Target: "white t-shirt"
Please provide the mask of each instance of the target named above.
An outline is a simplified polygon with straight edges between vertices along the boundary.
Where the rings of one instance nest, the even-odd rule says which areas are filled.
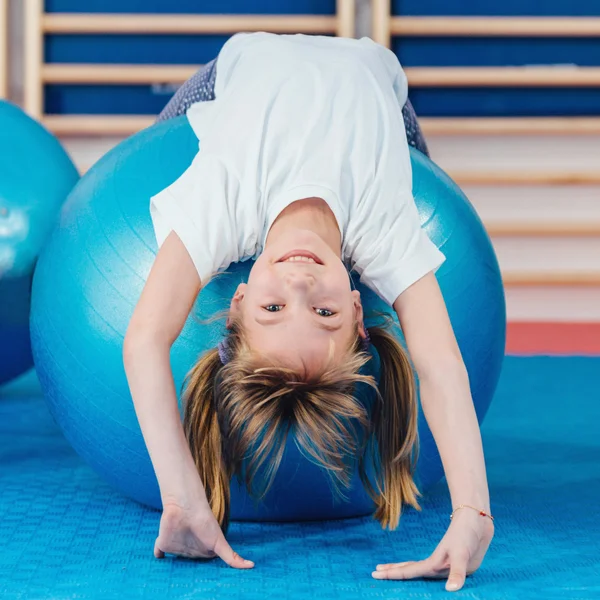
[[[322,197],[335,215],[342,237],[342,258],[361,275],[361,280],[390,305],[409,286],[444,262],[444,257],[421,228],[419,215],[412,194],[412,174],[407,141],[401,109],[407,100],[407,79],[394,53],[366,38],[359,40],[316,36],[255,33],[235,35],[225,44],[218,57],[214,101],[192,104],[186,115],[199,140],[199,151],[188,169],[174,183],[151,199],[151,214],[159,246],[175,230],[188,251],[203,283],[233,263],[256,257],[261,253],[269,230],[277,216],[290,202],[309,197]]]

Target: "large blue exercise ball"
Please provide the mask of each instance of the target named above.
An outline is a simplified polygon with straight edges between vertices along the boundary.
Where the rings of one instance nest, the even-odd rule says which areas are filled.
[[[66,202],[59,223],[39,261],[34,281],[31,329],[36,367],[50,410],[74,449],[105,479],[128,496],[152,507],[160,507],[159,490],[130,396],[122,362],[122,346],[125,333],[157,251],[149,213],[149,198],[177,179],[190,164],[199,144],[185,117],[155,125],[130,138],[108,153],[84,176]],[[477,416],[481,422],[493,397],[504,353],[505,333],[505,303],[498,263],[485,229],[469,202],[453,182],[428,159],[416,151],[412,152],[414,191],[424,228],[448,258],[437,274],[469,373]],[[258,506],[234,482],[232,488],[232,519],[289,520],[337,518],[369,514],[374,507],[356,477],[343,503],[333,494],[324,471],[303,457],[290,439],[272,489]],[[252,263],[231,264],[227,274],[213,280],[200,294],[199,303],[172,349],[171,362],[178,390],[186,374],[202,352],[216,345],[224,331],[224,323],[206,322],[206,318],[226,308],[237,284],[247,277]],[[419,427],[421,445],[417,481],[423,490],[439,480],[444,473],[434,440],[421,413]],[[361,287],[366,311],[390,311],[370,290]]]
[[[29,335],[29,317],[31,284],[35,263],[41,248],[56,221],[60,207],[79,178],[77,170],[56,138],[17,107],[5,101],[0,101],[0,385],[28,370],[33,365]]]

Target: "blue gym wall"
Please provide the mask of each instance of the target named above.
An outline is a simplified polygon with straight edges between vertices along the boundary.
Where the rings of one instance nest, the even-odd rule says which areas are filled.
[[[198,36],[160,35],[52,35],[45,38],[45,58],[47,62],[88,63],[155,64],[204,64],[215,57],[229,36],[217,35]],[[46,0],[45,7],[47,12],[131,13],[274,14],[299,14],[330,15],[335,14],[335,0],[174,0],[167,2],[160,0]],[[47,85],[45,111],[52,114],[157,114],[164,106],[174,91],[172,86]]]
[[[570,64],[589,67],[600,66],[600,38],[512,38],[406,37],[392,40],[392,48],[405,67],[506,66]],[[439,88],[412,88],[411,98],[419,116],[583,116],[600,114],[600,88]],[[45,58],[51,63],[201,64],[215,58],[228,36],[52,35],[45,39]],[[169,3],[162,0],[46,0],[46,10],[50,12],[102,12],[274,14],[335,14],[335,0],[175,0]],[[157,114],[175,91],[172,86],[51,85],[46,87],[46,112],[58,114],[82,113],[93,114]],[[600,0],[506,0],[502,2],[487,0],[392,0],[392,11],[397,15],[450,16],[600,16]]]
[[[395,37],[391,47],[405,67],[488,67],[542,65],[557,65],[600,66],[600,39],[593,38],[467,37],[406,37],[401,40]],[[528,116],[579,116],[600,114],[600,89],[530,88],[414,88],[409,94],[419,116],[477,117]],[[596,0],[504,0],[500,2],[488,0],[392,0],[392,14],[404,16],[600,16],[600,2]]]
[[[392,10],[394,14],[410,15],[449,16],[590,16],[595,15],[600,17],[600,3],[596,0],[455,0],[392,0]]]

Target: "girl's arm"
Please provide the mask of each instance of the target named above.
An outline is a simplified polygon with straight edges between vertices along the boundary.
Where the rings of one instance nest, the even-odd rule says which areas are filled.
[[[124,342],[124,364],[136,412],[159,484],[163,506],[170,501],[208,502],[184,435],[170,363],[170,349],[183,327],[200,289],[201,283],[193,263],[181,240],[172,232],[161,246],[129,325]]]
[[[467,372],[454,335],[443,298],[434,274],[430,273],[406,289],[396,300],[394,306],[404,332],[408,348],[419,377],[422,407],[440,453],[450,491],[453,509],[464,503],[490,513],[489,494],[480,432],[471,396]],[[481,516],[476,510],[459,510],[451,521],[445,535],[430,556],[422,560],[378,565],[372,576],[377,579],[447,578],[446,590],[455,591],[463,587],[467,575],[471,574],[479,568],[494,536],[494,523],[486,516]]]
[[[124,364],[136,412],[159,484],[163,508],[158,538],[155,543],[154,554],[156,558],[164,558],[166,552],[193,558],[218,556],[233,568],[252,568],[254,563],[243,559],[230,547],[213,514],[183,431],[170,363],[170,349],[183,327],[201,287],[201,282],[194,265],[180,238],[171,232],[160,248],[127,330],[124,346]]]
[[[405,290],[395,301],[394,306],[404,333],[409,352],[420,380],[421,406],[439,450],[449,487],[453,508],[461,504],[469,504],[490,513],[490,502],[481,436],[471,394],[468,376],[436,277],[430,273]]]

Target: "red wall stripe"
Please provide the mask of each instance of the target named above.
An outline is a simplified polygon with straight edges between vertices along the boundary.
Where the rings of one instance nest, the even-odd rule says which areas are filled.
[[[506,353],[511,354],[523,354],[600,355],[600,322],[590,323],[534,322],[508,322]]]

